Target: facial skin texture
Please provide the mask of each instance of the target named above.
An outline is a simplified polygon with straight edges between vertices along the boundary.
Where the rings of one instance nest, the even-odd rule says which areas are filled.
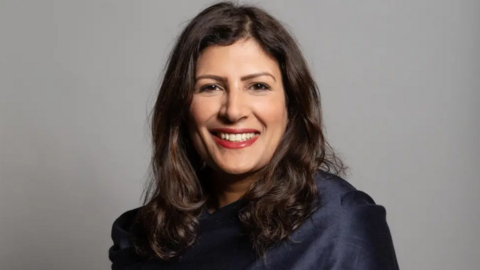
[[[211,46],[205,49],[197,62],[196,73],[196,82],[190,112],[189,126],[191,138],[198,153],[207,163],[224,183],[230,179],[245,179],[252,173],[268,164],[285,131],[288,119],[285,96],[282,81],[281,72],[276,60],[266,54],[253,38],[238,41],[228,46]],[[259,130],[260,134],[254,145],[239,149],[229,149],[221,146],[215,142],[209,130],[215,128],[247,128]],[[264,75],[242,80],[242,77],[257,73],[268,73],[273,76]],[[226,80],[205,78],[206,74],[222,77]]]

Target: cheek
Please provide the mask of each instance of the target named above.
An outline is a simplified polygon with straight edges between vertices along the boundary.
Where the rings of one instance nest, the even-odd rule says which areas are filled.
[[[204,98],[198,97],[200,98],[194,98],[190,106],[188,123],[189,135],[193,142],[194,146],[201,156],[205,158],[206,151],[206,147],[205,136],[207,136],[208,132],[206,128],[208,123],[211,119],[215,119],[216,111],[216,106],[214,102],[210,99]]]
[[[277,135],[280,137],[284,134],[280,133],[283,132],[286,126],[288,119],[287,110],[284,97],[275,97],[257,104],[255,110],[259,119],[264,123],[268,130],[275,131],[275,134],[271,134],[272,137]]]
[[[189,125],[192,132],[199,132],[199,129],[203,126],[205,126],[207,121],[211,118],[213,112],[211,104],[210,105],[208,101],[205,100],[201,101],[203,100],[194,99],[191,104],[190,109]]]
[[[199,102],[193,102],[193,100],[189,111],[188,126],[188,135],[192,142],[194,147],[199,155],[203,158],[205,158],[206,149],[205,148],[200,135],[202,123],[205,123],[203,112],[201,106],[198,106]]]

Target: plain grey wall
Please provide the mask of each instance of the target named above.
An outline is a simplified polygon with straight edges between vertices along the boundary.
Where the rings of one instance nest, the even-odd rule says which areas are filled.
[[[0,269],[24,269],[110,269],[106,251],[111,246],[110,231],[113,220],[124,211],[138,206],[144,181],[148,173],[150,142],[147,115],[153,105],[162,68],[176,36],[189,20],[213,1],[85,1],[49,0],[42,1],[0,0]],[[401,269],[427,270],[477,269],[480,264],[480,215],[478,194],[480,190],[480,108],[480,1],[411,0],[407,1],[283,1],[255,1],[287,25],[296,37],[307,58],[321,90],[328,134],[331,143],[343,156],[352,170],[347,180],[385,206]]]

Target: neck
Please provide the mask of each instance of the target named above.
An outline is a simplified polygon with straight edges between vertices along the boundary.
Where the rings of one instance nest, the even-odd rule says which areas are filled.
[[[229,174],[222,172],[213,172],[211,176],[211,191],[212,196],[209,207],[209,211],[212,212],[222,207],[232,203],[238,200],[247,192],[251,185],[253,181],[253,176],[250,174],[245,174],[235,175]]]

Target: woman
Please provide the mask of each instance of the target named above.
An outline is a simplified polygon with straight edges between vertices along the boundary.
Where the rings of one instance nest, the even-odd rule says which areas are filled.
[[[152,130],[154,148],[151,165],[153,176],[146,193],[144,205],[123,214],[113,223],[112,236],[114,245],[108,250],[113,269],[354,269],[358,270],[387,269],[398,269],[396,258],[384,207],[375,204],[371,197],[355,188],[340,177],[345,168],[325,141],[322,129],[322,119],[319,94],[305,61],[294,40],[278,21],[261,9],[250,6],[240,6],[227,2],[216,4],[204,10],[191,21],[182,32],[170,56],[162,85],[153,111]]]

